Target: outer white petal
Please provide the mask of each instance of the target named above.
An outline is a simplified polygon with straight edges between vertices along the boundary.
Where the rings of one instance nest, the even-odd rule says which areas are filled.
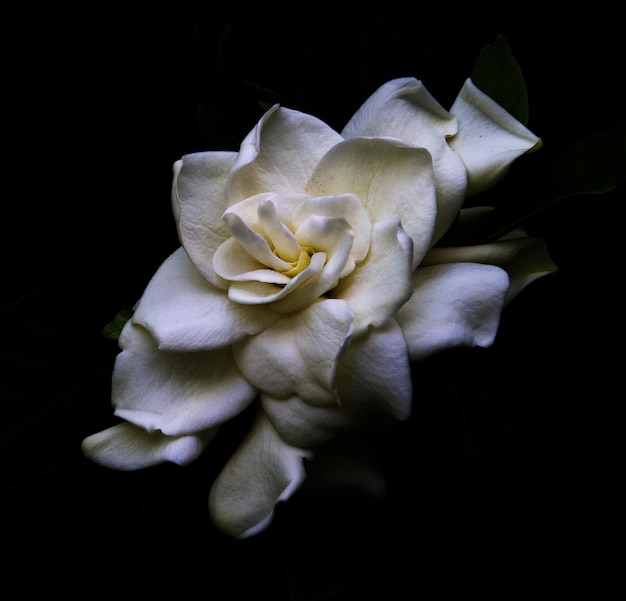
[[[274,516],[275,505],[290,498],[303,482],[306,476],[304,461],[312,456],[308,450],[288,445],[281,439],[263,413],[260,410],[250,431],[236,451],[227,462],[214,482],[209,495],[209,509],[213,521],[218,528],[234,538],[243,539],[258,533],[270,524]]]
[[[411,359],[419,360],[446,349],[455,347],[490,346],[495,338],[509,283],[507,272],[497,266],[472,263],[454,263],[417,268],[413,275],[415,290],[412,297],[397,313],[396,318],[404,333]]]
[[[197,458],[211,441],[218,429],[216,428],[186,436],[166,436],[159,432],[148,433],[141,428],[129,423],[124,422],[87,437],[82,442],[81,449],[84,455],[91,460],[108,468],[129,471],[143,469],[166,462],[170,462],[180,465],[188,464]]]
[[[355,313],[354,326],[354,336],[359,335],[370,326],[378,327],[391,318],[410,297],[413,291],[413,284],[411,279],[412,241],[402,228],[399,219],[377,222],[373,228],[370,253],[364,262],[349,276],[340,281],[332,292],[333,297],[342,299],[348,302]]]
[[[365,136],[382,137],[388,136],[403,139],[416,146],[426,148],[432,156],[437,192],[438,212],[433,241],[437,241],[445,232],[454,219],[464,201],[467,182],[466,170],[461,158],[448,146],[447,139],[457,133],[458,128],[455,116],[443,108],[433,97],[419,80],[409,77],[395,79],[387,82],[377,89],[355,114],[341,133],[346,138]]]
[[[417,266],[431,243],[437,212],[437,204],[431,158],[426,150],[409,146],[397,139],[367,138],[354,138],[337,145],[326,154],[320,162],[306,187],[306,191],[314,196],[332,195],[350,192],[361,198],[372,223],[400,217],[403,228],[413,241],[413,269]]]
[[[178,436],[204,430],[227,421],[248,406],[256,396],[256,391],[243,377],[237,368],[230,347],[213,351],[182,353],[160,351],[147,331],[127,321],[120,337],[120,345],[123,350],[116,358],[112,383],[112,400],[116,415],[149,431],[160,430],[169,436]]]
[[[243,306],[231,301],[225,292],[209,283],[195,268],[181,247],[168,257],[153,276],[140,300],[133,317],[133,322],[148,328],[161,350],[186,351],[208,350],[224,347],[245,336],[257,333],[275,321],[279,317],[264,306]]]
[[[274,105],[262,118],[241,144],[239,154],[233,167],[228,187],[228,200],[231,205],[251,196],[266,192],[298,193],[303,192],[304,187],[320,158],[333,146],[343,139],[340,134],[318,119],[310,115]]]
[[[525,153],[537,150],[543,145],[539,138],[508,112],[483,92],[468,77],[450,110],[459,120],[459,133],[449,140],[450,147],[461,156],[468,173],[468,185],[467,196],[474,195],[491,187],[505,176],[513,160]]]
[[[531,237],[520,231],[516,231],[498,241],[487,244],[468,246],[432,248],[422,262],[422,266],[459,262],[466,262],[490,264],[497,265],[506,270],[509,275],[510,283],[505,303],[506,305],[527,286],[535,280],[556,271],[557,267],[552,260],[545,240],[537,237]]]
[[[184,156],[174,164],[174,173],[172,189],[172,204],[181,243],[198,270],[214,285],[226,289],[227,285],[213,270],[212,258],[216,248],[230,235],[227,225],[221,221],[221,217],[226,207],[226,180],[237,155],[233,152],[204,152]]]
[[[326,299],[315,302],[307,308],[297,312],[283,315],[280,320],[256,336],[246,338],[233,346],[236,361],[244,377],[259,390],[278,398],[286,398],[296,393],[307,402],[316,405],[335,405],[339,401],[335,385],[337,363],[352,332],[353,312],[347,303],[340,300]]]
[[[337,377],[337,383],[342,405],[329,407],[314,407],[296,396],[286,399],[277,399],[267,395],[261,395],[263,408],[281,437],[291,445],[306,447],[317,447],[348,431],[359,431],[363,429],[381,431],[400,420],[408,418],[411,409],[412,395],[412,385],[407,346],[400,327],[393,319],[382,327],[371,330],[367,335],[354,338],[340,361]]]

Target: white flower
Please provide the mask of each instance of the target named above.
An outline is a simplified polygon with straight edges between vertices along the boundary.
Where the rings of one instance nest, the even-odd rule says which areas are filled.
[[[249,432],[214,482],[208,503],[214,524],[236,538],[258,533],[271,522],[276,502],[287,499],[305,481],[307,460],[315,461],[315,449],[351,430],[386,428],[410,415],[413,390],[409,363],[450,347],[492,345],[504,305],[533,279],[555,270],[542,241],[516,232],[495,243],[475,246],[438,246],[445,232],[451,240],[489,209],[461,209],[465,199],[498,183],[516,157],[541,147],[541,140],[467,80],[449,112],[443,108],[415,78],[400,78],[385,83],[362,106],[339,134],[316,117],[276,105],[266,112],[236,152],[208,152],[186,155],[174,165],[172,199],[181,245],[157,270],[121,334],[112,383],[112,402],[121,423],[84,439],[83,452],[96,462],[115,469],[134,470],[168,461],[183,465],[195,460],[205,449],[221,425],[255,402],[257,415]]]

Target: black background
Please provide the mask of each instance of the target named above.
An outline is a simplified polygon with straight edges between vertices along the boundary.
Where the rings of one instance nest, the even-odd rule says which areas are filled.
[[[279,510],[272,528],[244,542],[229,541],[212,528],[205,508],[212,478],[240,435],[236,424],[201,459],[184,469],[166,465],[138,473],[114,473],[85,461],[78,450],[82,438],[113,423],[109,399],[110,375],[117,348],[100,330],[120,309],[132,307],[157,266],[178,246],[170,206],[171,164],[184,153],[221,148],[233,149],[264,112],[260,100],[314,113],[338,130],[377,86],[397,76],[416,75],[445,107],[450,106],[482,47],[504,34],[529,86],[530,129],[543,138],[546,155],[589,133],[611,128],[623,116],[622,81],[624,49],[616,14],[595,4],[592,13],[547,15],[527,4],[502,16],[493,10],[428,9],[399,3],[318,4],[308,9],[281,2],[250,7],[179,4],[132,14],[127,9],[46,7],[15,11],[4,19],[2,242],[1,512],[2,586],[6,600],[41,592],[79,598],[96,595],[132,600],[161,594],[222,600],[259,597],[293,601],[415,598],[431,590],[508,598],[520,592],[561,593],[618,585],[623,534],[625,451],[622,431],[624,328],[620,288],[625,266],[623,245],[624,187],[607,194],[566,199],[528,224],[530,231],[545,237],[559,271],[530,285],[504,312],[498,337],[492,348],[449,352],[415,367],[415,408],[410,420],[376,442],[388,489],[387,501],[375,506],[344,493],[297,497]]]

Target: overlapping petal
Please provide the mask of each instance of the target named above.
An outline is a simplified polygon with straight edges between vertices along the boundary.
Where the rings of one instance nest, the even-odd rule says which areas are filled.
[[[162,350],[183,351],[197,351],[221,348],[248,335],[259,332],[278,319],[278,315],[264,306],[247,306],[238,304],[230,300],[225,292],[209,283],[195,268],[181,246],[164,261],[148,284],[133,316],[133,322],[148,329]]]
[[[273,519],[276,504],[290,498],[302,484],[305,478],[305,460],[311,457],[311,451],[286,444],[276,432],[262,411],[258,411],[253,425],[244,440],[227,462],[213,483],[209,497],[209,507],[212,520],[217,527],[232,537],[241,539],[249,537],[266,528]]]
[[[172,189],[172,205],[181,244],[198,270],[214,285],[226,289],[227,285],[214,272],[212,263],[214,251],[230,234],[226,225],[220,218],[226,208],[226,179],[238,154],[234,152],[219,152],[215,151],[184,155],[180,160],[175,162]]]
[[[532,237],[520,230],[516,230],[496,242],[485,244],[454,247],[444,247],[431,249],[422,262],[423,266],[457,262],[468,262],[488,264],[500,266],[508,273],[510,282],[505,301],[505,306],[514,298],[528,285],[539,278],[556,271],[557,267],[551,258],[545,240],[538,237]]]
[[[354,138],[334,146],[320,161],[305,188],[313,197],[351,192],[361,199],[369,215],[372,224],[389,219],[400,218],[403,228],[413,241],[413,253],[412,268],[416,267],[431,243],[437,215],[437,203],[431,158],[426,150],[410,146],[398,139],[382,138]]]
[[[428,150],[432,157],[437,191],[438,213],[433,238],[433,244],[443,235],[456,216],[464,200],[467,181],[465,166],[459,156],[449,147],[447,140],[456,134],[458,129],[456,117],[444,109],[419,80],[411,77],[393,79],[384,84],[373,93],[348,122],[341,133],[346,138],[367,136],[376,137],[396,137]]]
[[[343,138],[325,123],[311,115],[276,105],[267,111],[242,143],[227,186],[227,194],[229,205],[264,192],[283,193],[301,193],[315,166],[323,155]]]
[[[510,279],[505,270],[497,266],[474,263],[453,263],[418,268],[412,275],[415,289],[412,297],[397,313],[396,318],[404,333],[411,360],[420,360],[446,349],[455,347],[490,346],[495,338]]]
[[[472,196],[491,187],[505,176],[513,161],[523,154],[537,150],[542,146],[542,140],[491,98],[483,92],[468,77],[449,111],[457,117],[459,124],[458,133],[449,140],[450,147],[460,156],[466,167],[468,175],[467,196]]]
[[[346,432],[363,429],[380,431],[399,420],[407,419],[410,413],[412,394],[412,384],[406,344],[402,331],[393,319],[382,327],[370,330],[366,335],[353,338],[341,359],[337,374],[337,388],[341,401],[340,405],[325,407],[313,406],[297,396],[285,399],[279,399],[266,394],[262,395],[262,405],[268,417],[281,437],[288,443],[296,446],[313,448],[325,443]]]
[[[373,228],[370,252],[366,259],[357,270],[342,280],[332,292],[332,296],[346,300],[354,311],[354,336],[360,335],[370,326],[377,327],[389,320],[410,297],[413,291],[413,284],[411,278],[413,252],[411,239],[402,228],[398,218],[376,223]],[[387,284],[393,282],[392,287]]]
[[[211,351],[188,353],[160,351],[148,331],[127,321],[119,341],[122,352],[117,355],[112,383],[112,401],[116,415],[149,431],[159,430],[170,436],[179,436],[204,430],[225,422],[243,410],[256,397],[256,391],[237,369],[230,347]]]
[[[129,471],[147,468],[166,462],[170,462],[180,465],[186,465],[197,459],[212,439],[217,431],[218,427],[185,436],[167,436],[157,431],[150,433],[139,427],[127,422],[123,422],[87,437],[82,441],[81,450],[86,457],[103,466],[116,470]]]
[[[337,363],[352,333],[353,311],[344,300],[326,299],[317,301],[300,311],[283,315],[280,320],[256,336],[246,338],[233,345],[235,358],[242,374],[256,388],[277,398],[286,398],[295,394],[314,405],[336,405],[339,401],[335,383]]]

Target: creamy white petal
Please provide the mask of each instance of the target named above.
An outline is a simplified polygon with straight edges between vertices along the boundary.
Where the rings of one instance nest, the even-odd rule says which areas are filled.
[[[166,462],[170,462],[180,465],[186,465],[198,458],[214,436],[218,429],[216,428],[186,436],[166,436],[159,432],[148,433],[141,428],[127,422],[123,422],[87,437],[82,441],[81,448],[84,455],[91,460],[107,468],[125,471],[131,471],[147,468]]]
[[[341,135],[320,120],[308,114],[275,105],[263,116],[255,127],[242,142],[237,159],[233,167],[227,189],[229,205],[263,192],[301,193],[315,166],[326,151],[343,139]]]
[[[256,388],[277,398],[286,398],[296,393],[307,402],[316,405],[336,405],[339,401],[335,385],[337,363],[351,335],[353,312],[347,303],[340,300],[326,299],[315,302],[301,311],[283,315],[280,320],[256,336],[246,338],[233,345],[235,358],[242,374]]]
[[[227,285],[214,273],[212,259],[216,249],[230,234],[227,225],[220,219],[226,207],[226,183],[228,175],[237,155],[233,152],[203,152],[184,156],[174,164],[174,172],[172,190],[172,204],[180,241],[198,270],[214,285],[226,289]]]
[[[216,251],[214,257],[214,267],[217,274],[228,281],[258,281],[283,286],[288,284],[292,278],[276,270],[267,268],[263,263],[251,257],[239,241],[234,238],[228,238]]]
[[[263,232],[271,242],[277,255],[286,261],[292,262],[298,260],[301,252],[301,248],[296,239],[292,231],[281,221],[274,203],[271,199],[266,199],[259,202],[258,215],[260,224]]]
[[[516,230],[496,242],[485,244],[469,246],[432,248],[422,262],[422,266],[459,262],[468,262],[498,265],[508,272],[510,283],[505,303],[506,305],[528,285],[535,280],[556,271],[557,267],[552,260],[545,239],[529,236],[520,230]]]
[[[352,229],[343,217],[322,217],[314,215],[308,218],[296,233],[297,240],[303,247],[315,245],[317,252],[314,256],[325,255],[326,259],[323,269],[272,306],[273,310],[283,313],[287,313],[299,310],[309,305],[315,300],[334,287],[339,280],[340,275],[345,269],[353,242],[354,236]]]
[[[467,183],[467,174],[462,159],[448,146],[447,139],[456,134],[458,129],[457,121],[454,115],[444,109],[438,101],[430,94],[421,81],[411,77],[389,80],[374,92],[349,121],[341,133],[345,138],[362,137],[396,137],[428,150],[432,157],[437,191],[438,210],[433,242],[437,241],[445,232],[456,216],[464,200]]]
[[[507,272],[497,266],[472,263],[454,263],[417,268],[413,275],[414,292],[411,298],[397,313],[396,318],[403,330],[411,359],[419,360],[446,349],[455,347],[490,346],[495,338],[509,283]]]
[[[364,262],[360,264],[356,270],[346,278],[342,279],[332,292],[332,296],[347,301],[355,312],[354,327],[354,334],[358,335],[371,326],[378,327],[391,318],[413,293],[413,284],[411,279],[412,241],[402,228],[398,218],[376,223],[373,228],[370,253]]]
[[[417,266],[431,243],[437,212],[437,205],[431,157],[426,150],[409,146],[399,140],[385,139],[354,138],[337,145],[322,158],[305,190],[313,196],[330,195],[351,192],[361,199],[372,223],[400,217],[403,228],[413,241],[413,269]]]
[[[337,376],[337,385],[341,400],[341,405],[326,407],[313,406],[296,396],[281,400],[266,394],[261,395],[262,406],[277,431],[286,442],[295,446],[316,447],[336,438],[339,434],[366,429],[372,431],[382,431],[398,421],[407,419],[411,411],[412,393],[412,383],[406,342],[399,326],[393,319],[382,327],[371,330],[367,335],[353,339],[341,359]]]
[[[127,322],[120,337],[121,352],[116,358],[112,381],[112,401],[116,415],[149,431],[159,430],[170,436],[178,436],[204,430],[227,421],[247,407],[255,397],[257,392],[243,377],[236,366],[230,346],[212,351],[184,353],[159,350],[151,336],[145,329]]]
[[[231,212],[225,212],[223,219],[227,223],[232,234],[239,242],[248,254],[264,265],[277,271],[286,271],[292,266],[273,253],[266,238],[262,235],[254,230],[237,215]]]
[[[229,459],[213,483],[209,497],[209,508],[212,520],[220,530],[237,539],[243,539],[256,534],[264,529],[272,522],[276,504],[289,499],[300,487],[306,478],[305,461],[311,457],[310,451],[288,445],[281,438],[261,411],[257,415],[252,428],[236,451]]]
[[[371,224],[368,214],[360,198],[350,193],[331,196],[321,196],[309,197],[296,207],[293,211],[294,232],[311,216],[334,217],[341,217],[348,223],[353,233],[353,242],[351,246],[346,268],[340,273],[340,277],[344,277],[354,269],[354,263],[363,260],[367,254],[370,246]]]
[[[229,298],[242,305],[256,305],[272,303],[272,311],[276,310],[277,302],[291,295],[293,291],[304,285],[309,280],[321,273],[326,262],[326,254],[320,252],[313,255],[308,266],[295,276],[289,278],[289,282],[284,285],[278,285],[267,283],[260,278],[256,281],[233,281],[229,288]],[[305,299],[300,298],[301,303],[308,304],[312,298],[309,294]]]
[[[491,98],[483,92],[468,77],[449,111],[457,117],[459,124],[459,129],[457,134],[449,140],[450,147],[459,154],[466,167],[468,175],[468,183],[467,196],[472,196],[491,187],[505,176],[512,162],[524,153],[537,150],[542,146],[542,140]]]
[[[148,328],[161,350],[187,351],[208,350],[224,347],[245,336],[257,333],[275,321],[278,317],[275,313],[263,306],[243,306],[231,301],[225,292],[209,283],[195,268],[181,246],[165,260],[148,284],[132,318],[133,322]]]

